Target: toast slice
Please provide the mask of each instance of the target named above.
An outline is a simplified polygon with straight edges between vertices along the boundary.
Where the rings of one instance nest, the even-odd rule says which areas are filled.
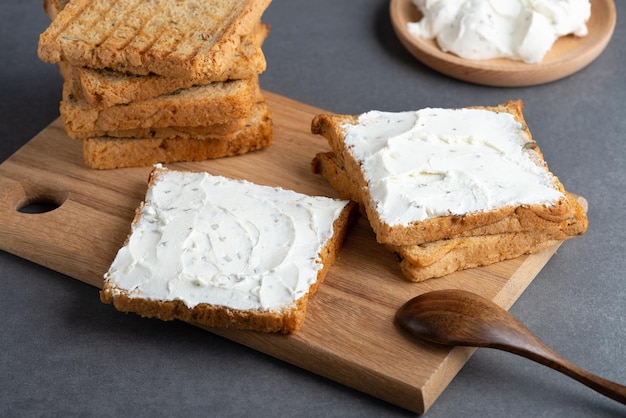
[[[507,234],[477,237],[462,238],[463,248],[457,247],[432,263],[424,266],[418,266],[411,260],[403,258],[397,253],[396,254],[399,258],[399,265],[404,277],[413,282],[420,282],[430,279],[441,277],[455,272],[477,267],[487,266],[501,261],[513,259],[520,256],[539,252],[561,242],[561,240],[548,239],[528,233],[522,233],[522,237],[517,234]]]
[[[259,87],[258,77],[249,79],[221,82],[179,90],[172,93],[137,102],[100,109],[90,106],[77,90],[71,77],[66,77],[63,90],[63,98],[60,105],[60,113],[68,134],[73,137],[77,137],[96,132],[177,126],[195,127],[226,123],[233,119],[247,118],[252,110]]]
[[[232,134],[239,131],[249,124],[249,118],[235,118],[223,123],[210,124],[206,126],[172,126],[156,128],[149,127],[147,128],[123,129],[110,131],[98,130],[82,132],[69,132],[70,136],[77,139],[84,139],[98,137],[125,138],[132,138],[165,139],[180,137],[181,138],[193,138],[197,139],[210,138],[215,136]],[[252,113],[256,112],[253,108]]]
[[[166,320],[180,319],[208,327],[221,327],[270,332],[291,333],[300,328],[305,318],[307,304],[334,262],[348,228],[354,219],[353,202],[304,195],[291,191],[203,173],[172,171],[157,167],[152,171],[145,199],[137,210],[126,242],[119,251],[106,274],[100,296],[103,303],[112,303],[118,310]]]
[[[266,102],[260,90],[256,94],[256,102],[252,110],[250,115],[240,118],[234,118],[223,123],[210,124],[205,126],[171,126],[158,128],[154,127],[115,130],[109,131],[70,132],[71,137],[79,139],[85,139],[99,137],[124,138],[163,139],[179,138],[194,139],[209,139],[219,136],[223,136],[240,132],[241,130],[250,125],[256,120],[269,114]]]
[[[311,132],[324,136],[357,187],[358,196],[379,242],[394,245],[413,245],[452,236],[505,219],[521,209],[530,210],[540,219],[557,222],[566,220],[571,212],[562,184],[548,169],[541,152],[527,127],[522,114],[523,104],[518,100],[494,107],[476,107],[460,109],[424,109],[414,112],[371,112],[358,116],[325,114],[316,116],[312,121]]]
[[[410,258],[411,249],[418,248],[423,245],[431,245],[435,242],[447,242],[449,246],[451,239],[476,236],[497,235],[509,233],[520,233],[541,231],[548,235],[550,239],[562,240],[584,234],[588,225],[588,221],[584,209],[571,193],[563,191],[569,210],[564,219],[555,221],[538,216],[534,210],[524,207],[519,207],[504,218],[500,218],[494,222],[469,229],[465,229],[455,234],[448,234],[449,231],[439,231],[431,235],[431,241],[419,240],[412,244],[401,245],[387,244],[393,251],[402,253],[404,257]],[[311,167],[314,173],[322,175],[328,182],[342,197],[359,202],[363,214],[367,217],[367,212],[359,194],[359,186],[353,177],[348,174],[341,160],[332,152],[318,153],[313,160]]]
[[[574,195],[566,193],[573,211],[567,221],[551,224],[537,230],[520,230],[520,228],[514,228],[505,232],[495,232],[480,234],[475,232],[461,236],[409,246],[400,246],[386,245],[389,249],[405,260],[418,267],[424,267],[439,261],[448,254],[454,253],[457,259],[468,259],[471,263],[479,265],[487,265],[494,262],[517,257],[523,254],[529,254],[545,248],[544,242],[556,243],[582,235],[586,232],[588,222],[584,209]],[[516,222],[509,223],[516,226]],[[472,254],[469,256],[460,254]]]
[[[81,90],[82,96],[90,106],[99,109],[148,99],[195,86],[203,86],[216,82],[254,78],[266,70],[266,60],[261,48],[263,42],[269,34],[269,26],[265,24],[259,24],[253,35],[245,37],[230,63],[223,71],[207,73],[201,79],[186,77],[187,78],[161,76],[153,74],[142,76],[133,75],[110,70],[100,70],[84,67],[77,67],[73,68],[76,86]]]
[[[423,281],[427,279],[443,276],[452,272],[487,265],[540,251],[565,240],[584,234],[589,224],[584,209],[572,194],[565,192],[568,199],[571,212],[566,220],[558,222],[537,218],[532,211],[525,209],[516,210],[511,216],[488,225],[465,231],[457,236],[449,237],[441,237],[436,240],[412,245],[398,245],[386,244],[385,247],[396,256],[405,277],[412,281]],[[312,172],[322,175],[341,196],[358,202],[359,196],[356,182],[344,170],[339,159],[331,152],[317,154],[312,163]]]
[[[206,74],[225,71],[238,48],[242,37],[253,31],[271,0],[242,0],[229,2],[221,0],[190,0],[183,2],[175,2],[168,0],[157,0],[146,2],[139,0],[116,1],[112,0],[93,1],[89,0],[74,0],[65,5],[39,39],[38,54],[43,61],[54,63],[65,61],[74,66],[107,69],[141,75],[156,74],[173,77],[189,77],[201,79]]]
[[[269,147],[273,141],[273,128],[271,115],[267,106],[264,102],[259,102],[245,126],[241,129],[233,133],[221,135],[191,135],[187,132],[172,137],[162,138],[130,138],[96,137],[83,139],[83,156],[85,164],[89,167],[95,169],[110,169],[132,167],[150,166],[159,163],[167,163],[189,161],[197,161],[239,155]]]

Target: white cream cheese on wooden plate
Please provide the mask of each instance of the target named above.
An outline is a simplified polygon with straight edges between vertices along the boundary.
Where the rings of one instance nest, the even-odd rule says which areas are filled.
[[[453,53],[463,58],[473,60],[482,60],[500,58],[508,58],[532,64],[540,62],[558,38],[567,35],[584,36],[588,33],[586,23],[590,17],[591,7],[589,0],[412,0],[424,17],[419,21],[407,23],[407,28],[414,37],[426,39],[435,39],[442,51]]]

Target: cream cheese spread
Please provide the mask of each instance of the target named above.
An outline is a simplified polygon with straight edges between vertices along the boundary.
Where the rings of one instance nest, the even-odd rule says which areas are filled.
[[[555,188],[556,180],[533,149],[527,145],[531,140],[523,127],[511,114],[480,109],[445,109],[427,108],[418,111],[396,112],[370,111],[359,116],[358,123],[341,125],[345,133],[345,147],[361,167],[362,173],[368,185],[371,200],[382,221],[390,225],[403,225],[435,217],[492,210],[511,205],[536,204],[552,204],[564,196]]]
[[[105,278],[114,282],[117,288],[129,291],[129,296],[160,300],[181,300],[190,308],[203,303],[243,310],[257,309],[272,310],[288,306],[308,292],[322,266],[319,253],[333,233],[333,223],[348,202],[324,197],[314,197],[279,188],[269,187],[209,174],[162,170],[149,189],[127,242],[118,252]]]
[[[501,58],[509,58],[530,63],[539,63],[559,37],[571,34],[579,37],[587,35],[587,22],[590,16],[591,8],[589,0],[412,0],[423,16],[420,21],[407,23],[407,28],[413,36],[426,39],[435,39],[442,51],[453,53],[463,58],[474,60]]]

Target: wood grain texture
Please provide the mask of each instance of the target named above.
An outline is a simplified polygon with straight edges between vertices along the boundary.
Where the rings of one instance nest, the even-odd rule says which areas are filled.
[[[335,264],[309,304],[305,323],[299,332],[289,336],[216,329],[210,331],[310,371],[415,412],[422,413],[428,409],[472,354],[474,349],[463,347],[448,349],[416,341],[397,329],[393,323],[395,312],[407,300],[426,291],[448,288],[461,288],[480,294],[508,309],[556,251],[555,247],[533,255],[452,274],[442,278],[415,284],[404,279],[393,256],[375,241],[374,235],[366,221],[362,218],[350,232]],[[0,166],[0,249],[17,255],[100,288],[103,275],[128,234],[135,209],[144,196],[151,167],[101,171],[91,170],[83,165],[80,141],[68,137],[58,119]],[[310,133],[311,119],[322,110],[264,91],[274,120],[275,142],[270,148],[240,156],[202,162],[170,164],[170,168],[206,171],[235,178],[244,178],[260,184],[278,186],[313,195],[338,196],[322,177],[311,173],[310,162],[316,153],[328,150],[326,140]],[[16,210],[26,204],[43,200],[60,204],[56,210],[39,214],[25,214]],[[101,303],[95,293],[93,303]]]

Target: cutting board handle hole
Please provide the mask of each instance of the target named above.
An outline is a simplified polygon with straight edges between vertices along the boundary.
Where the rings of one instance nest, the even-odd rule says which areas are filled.
[[[18,212],[28,214],[37,214],[49,212],[59,208],[61,206],[57,202],[48,200],[37,200],[39,201],[34,201],[23,206],[18,208]]]
[[[21,213],[26,214],[40,214],[53,211],[61,207],[67,198],[67,192],[62,190],[55,190],[38,187],[34,187],[25,187],[22,192],[22,194],[16,203],[16,210]]]

